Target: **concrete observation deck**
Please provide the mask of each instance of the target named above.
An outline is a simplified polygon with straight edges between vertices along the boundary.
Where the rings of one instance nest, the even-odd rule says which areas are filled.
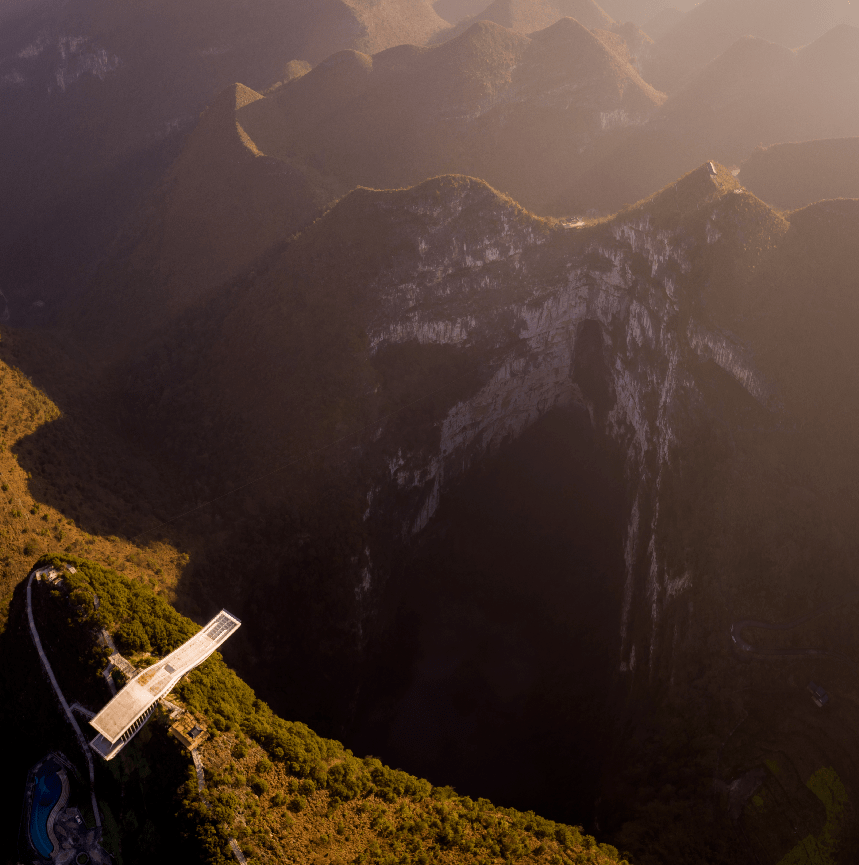
[[[183,676],[202,663],[227,640],[241,624],[240,620],[223,609],[219,614],[180,647],[152,666],[137,673],[90,722],[98,734],[90,742],[91,748],[107,760],[112,759],[143,725],[154,709],[158,700],[166,697]]]

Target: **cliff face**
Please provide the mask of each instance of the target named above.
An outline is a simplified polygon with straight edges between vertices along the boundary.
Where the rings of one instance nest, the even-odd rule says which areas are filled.
[[[596,428],[624,450],[630,512],[625,542],[626,581],[618,625],[618,664],[621,671],[652,670],[664,609],[692,586],[694,575],[672,561],[660,523],[661,491],[679,471],[677,446],[696,436],[698,426],[709,421],[710,364],[764,408],[775,404],[771,386],[754,366],[749,350],[713,322],[702,307],[696,285],[702,277],[701,246],[729,245],[734,202],[751,200],[722,168],[714,177],[705,165],[673,189],[604,225],[545,232],[502,211],[495,232],[462,237],[461,214],[473,207],[474,190],[469,187],[440,205],[428,193],[406,207],[424,220],[418,259],[407,283],[398,281],[398,273],[383,274],[377,285],[379,301],[367,330],[374,353],[404,342],[452,345],[481,359],[481,384],[470,396],[456,402],[439,421],[435,446],[405,451],[393,435],[380,430],[388,471],[373,480],[367,516],[384,512],[389,501],[410,502],[398,515],[404,540],[425,527],[437,508],[445,486],[483,456],[516,437],[552,408],[584,403]],[[697,208],[680,220],[665,219],[665,208],[694,190]],[[373,584],[372,569],[365,570],[358,592],[366,592]],[[770,215],[770,229],[780,230],[780,219]]]
[[[482,183],[464,178],[439,178],[407,191],[356,190],[281,252],[272,253],[249,278],[201,309],[191,309],[156,350],[127,370],[126,419],[129,432],[160,444],[159,454],[194,483],[201,500],[257,476],[264,477],[287,456],[356,435],[344,460],[353,468],[333,473],[359,499],[363,528],[344,528],[350,565],[333,565],[328,579],[340,595],[337,614],[349,656],[361,656],[390,573],[391,553],[426,528],[451,482],[554,408],[584,405],[595,429],[624,452],[628,494],[624,590],[616,624],[618,670],[657,672],[664,633],[671,632],[664,676],[671,678],[671,655],[689,629],[692,615],[683,598],[697,579],[684,546],[674,538],[680,501],[695,501],[680,455],[694,449],[699,439],[734,422],[725,418],[724,403],[743,409],[750,402],[767,418],[779,404],[773,386],[755,366],[751,349],[732,335],[731,286],[786,229],[786,222],[744,191],[725,169],[705,165],[656,196],[606,222],[575,227],[536,218]],[[254,604],[273,630],[279,626],[260,590],[230,576],[235,605]],[[399,358],[415,357],[419,367],[441,353],[450,359],[450,369],[410,383]],[[287,498],[301,520],[321,503],[310,506],[294,484]],[[288,563],[287,549],[305,543],[281,528],[276,555]],[[275,509],[284,507],[283,489],[253,495]],[[289,593],[296,566],[284,564],[277,591]],[[670,629],[662,628],[666,609],[672,609]],[[417,420],[408,413],[424,406]]]
[[[775,682],[771,668],[740,663],[732,653],[731,624],[744,618],[787,622],[849,587],[857,550],[859,464],[853,443],[859,419],[855,239],[859,214],[855,202],[826,202],[783,218],[744,190],[725,168],[707,163],[656,195],[605,221],[569,224],[536,217],[477,179],[447,175],[401,190],[356,189],[300,234],[266,252],[227,286],[193,301],[154,338],[145,356],[114,368],[112,417],[167,471],[186,499],[171,504],[193,546],[193,568],[182,588],[205,609],[215,596],[248,623],[241,670],[277,707],[338,733],[350,728],[366,674],[385,637],[383,615],[396,602],[392,587],[411,577],[403,562],[442,522],[432,520],[459,479],[555,408],[584,407],[598,438],[623,454],[622,556],[620,588],[607,604],[613,661],[638,736],[643,712],[665,712],[652,754],[674,748],[673,772],[650,787],[688,788],[672,805],[690,827],[683,802],[698,801],[727,735],[745,715],[764,718],[755,701],[765,685],[769,710],[800,719],[791,672]],[[853,734],[835,717],[822,759],[835,765],[848,753]],[[730,739],[738,773],[758,761],[755,727]],[[576,681],[551,686],[578,712]],[[844,653],[822,626],[808,644]],[[629,797],[622,789],[614,812],[625,822]],[[572,653],[590,648],[571,632]],[[566,597],[559,619],[579,601]],[[796,747],[786,733],[777,747]]]

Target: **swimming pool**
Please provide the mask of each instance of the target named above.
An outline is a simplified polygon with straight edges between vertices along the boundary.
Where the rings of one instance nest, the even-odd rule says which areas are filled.
[[[47,833],[47,823],[51,812],[57,803],[62,793],[62,781],[54,767],[43,766],[36,777],[32,801],[29,825],[30,840],[39,854],[47,858],[52,854],[54,847]]]

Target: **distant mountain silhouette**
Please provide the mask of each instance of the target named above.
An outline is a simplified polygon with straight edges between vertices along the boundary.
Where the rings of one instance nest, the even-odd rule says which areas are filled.
[[[629,201],[644,196],[709,157],[739,167],[759,145],[768,146],[779,142],[859,135],[859,29],[842,24],[796,52],[758,37],[742,37],[668,98],[657,116],[641,127],[634,127],[587,172],[567,184],[559,183],[550,212],[579,212],[594,206],[615,210]]]
[[[456,24],[465,19],[470,18],[478,14],[488,5],[486,0],[437,0],[433,4],[434,9],[438,15],[452,24]]]
[[[745,187],[772,206],[794,210],[825,199],[846,198],[859,198],[859,137],[779,144],[759,149],[743,164],[738,178]]]
[[[488,6],[484,4],[477,13],[461,18],[455,26],[434,36],[432,41],[439,42],[455,38],[475,23],[483,21],[495,23],[523,34],[530,34],[548,27],[565,17],[573,18],[587,28],[595,32],[617,30],[619,25],[593,0],[491,0]]]
[[[811,42],[841,23],[859,24],[859,7],[847,0],[704,0],[658,40],[653,58],[645,70],[646,79],[661,89],[668,91],[681,87],[694,72],[719,56],[741,37],[754,36],[791,48],[798,48]]]
[[[694,77],[687,86],[670,97],[663,108],[666,114],[689,128],[690,133],[708,142],[713,152],[726,161],[744,161],[759,142],[765,145],[786,141],[859,135],[859,28],[840,24],[809,45],[792,52],[782,46],[751,37],[741,39]]]
[[[241,4],[220,0],[155,0],[118,6],[111,0],[70,0],[17,5],[15,15],[0,31],[0,185],[6,199],[23,203],[18,209],[5,208],[0,221],[0,269],[14,320],[20,321],[34,301],[46,301],[45,314],[80,283],[115,231],[175,158],[182,136],[192,128],[199,114],[223,88],[239,80],[260,91],[285,78],[284,67],[292,59],[315,63],[339,49],[352,48],[373,52],[405,42],[421,43],[448,26],[425,0],[252,0]]]
[[[683,19],[685,13],[674,7],[668,7],[663,9],[645,21],[641,26],[642,31],[655,40],[662,38]]]
[[[697,0],[603,0],[601,6],[618,22],[632,22],[641,27],[648,21],[667,9],[676,8],[683,12],[687,11],[697,4]]]
[[[769,91],[783,81],[790,71],[795,61],[795,53],[782,45],[767,41],[759,37],[746,36],[740,39],[709,64],[685,87],[669,98],[666,110],[707,112],[717,110],[743,99],[748,99]]]
[[[566,17],[574,18],[589,29],[608,28],[614,23],[613,19],[602,10],[594,0],[495,0],[485,10],[476,16],[476,20],[493,21],[503,26],[520,32],[529,33],[546,28],[561,18]]]

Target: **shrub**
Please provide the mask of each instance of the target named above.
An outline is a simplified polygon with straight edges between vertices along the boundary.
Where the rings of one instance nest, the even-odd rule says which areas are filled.
[[[274,807],[279,807],[284,805],[287,800],[285,794],[282,792],[278,792],[270,799],[270,804]]]
[[[234,816],[239,804],[238,798],[235,794],[228,790],[220,790],[215,798],[215,802],[212,809],[212,815],[216,821],[229,825],[233,822]]]
[[[264,774],[270,771],[272,767],[272,764],[267,758],[263,758],[258,761],[256,765],[256,770],[258,774]]]
[[[263,795],[269,790],[269,785],[267,781],[257,776],[251,776],[249,780],[249,785],[253,791],[255,793],[259,796]]]
[[[302,796],[296,796],[289,802],[288,809],[296,813],[303,811],[307,804],[306,799]]]

